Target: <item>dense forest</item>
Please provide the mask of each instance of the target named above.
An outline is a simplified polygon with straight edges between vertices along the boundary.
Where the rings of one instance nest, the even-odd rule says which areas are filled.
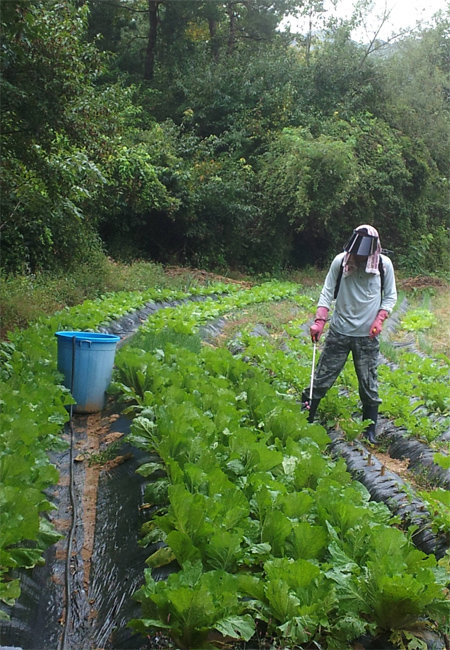
[[[439,14],[432,24],[384,43],[375,37],[366,43],[352,41],[352,29],[364,18],[369,3],[360,2],[349,20],[327,20],[322,1],[306,0],[11,0],[1,6],[2,215],[1,266],[7,274],[71,268],[101,253],[124,261],[138,258],[218,269],[236,268],[260,273],[327,263],[358,223],[371,223],[380,230],[382,245],[391,251],[396,268],[417,272],[441,272],[448,262],[449,191],[449,15]],[[293,33],[279,26],[288,14],[309,17],[306,33]]]

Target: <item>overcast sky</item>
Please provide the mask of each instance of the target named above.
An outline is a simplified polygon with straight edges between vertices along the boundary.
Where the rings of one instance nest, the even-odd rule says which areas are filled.
[[[381,24],[379,17],[383,15],[385,6],[390,13],[390,17],[389,21],[383,28],[379,35],[380,38],[386,39],[393,33],[405,28],[414,27],[418,21],[429,21],[436,12],[440,10],[447,11],[450,6],[449,0],[374,0],[373,5],[373,10],[370,15],[367,25],[367,31],[361,29],[351,35],[356,39],[365,41],[372,36]],[[353,4],[352,0],[337,0],[338,9],[335,15],[342,17],[347,17],[351,12]],[[291,21],[291,30],[295,32],[295,23]],[[303,28],[301,27],[299,31],[306,31],[307,27],[306,21]],[[328,7],[332,8],[331,2],[328,2]]]

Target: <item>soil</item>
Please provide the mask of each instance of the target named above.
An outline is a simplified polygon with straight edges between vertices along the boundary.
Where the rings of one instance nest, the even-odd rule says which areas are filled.
[[[190,276],[201,284],[206,284],[212,282],[221,282],[229,284],[237,284],[245,288],[249,288],[255,284],[241,278],[234,279],[228,276],[224,276],[216,273],[209,272],[199,269],[174,266],[167,266],[164,273],[170,277]]]
[[[402,460],[392,458],[387,454],[377,450],[371,450],[372,455],[377,457],[380,462],[389,470],[397,474],[402,478],[411,482],[413,482],[411,475],[411,473],[408,469],[409,461],[408,459]]]
[[[111,425],[120,415],[114,414],[94,413],[87,418],[86,437],[77,444],[78,456],[73,460],[85,463],[85,477],[82,502],[83,506],[83,518],[84,540],[81,553],[84,569],[83,583],[86,593],[88,590],[92,555],[94,543],[98,486],[100,474],[103,469],[112,469],[114,460],[117,464],[117,459],[108,460],[103,464],[90,461],[99,456],[100,449],[120,438],[123,434],[116,432],[111,432]],[[124,462],[122,456],[120,462]]]
[[[449,284],[442,279],[430,276],[424,276],[420,275],[402,280],[398,280],[397,283],[398,287],[403,290],[414,289],[420,289],[445,287]]]

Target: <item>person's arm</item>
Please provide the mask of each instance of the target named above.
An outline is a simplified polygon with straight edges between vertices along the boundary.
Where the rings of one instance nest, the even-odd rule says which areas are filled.
[[[318,342],[325,326],[327,320],[329,309],[334,298],[334,291],[341,263],[342,256],[337,256],[333,261],[327,274],[319,299],[315,317],[313,325],[310,328],[311,339],[313,343]]]
[[[331,264],[325,280],[317,305],[320,307],[324,307],[329,310],[334,299],[334,293],[337,279],[344,255],[340,254],[335,257]]]
[[[372,338],[379,335],[381,333],[384,322],[388,317],[395,305],[397,300],[397,293],[396,289],[395,276],[392,263],[389,258],[382,258],[382,261],[384,269],[384,284],[382,300],[380,306],[377,316],[372,324],[370,328],[369,336]]]
[[[382,260],[384,268],[384,287],[380,310],[386,310],[390,315],[397,301],[397,294],[394,270],[391,260],[383,256]]]

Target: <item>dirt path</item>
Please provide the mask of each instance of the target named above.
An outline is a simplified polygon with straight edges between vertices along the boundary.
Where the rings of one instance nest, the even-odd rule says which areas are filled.
[[[122,462],[124,456],[118,456],[114,458],[109,458],[108,451],[109,446],[122,437],[123,433],[111,431],[114,422],[119,418],[119,414],[107,414],[97,413],[89,416],[87,420],[86,437],[77,444],[74,462],[83,463],[85,468],[85,477],[82,500],[82,510],[84,538],[81,553],[83,564],[83,583],[86,593],[88,593],[92,554],[94,546],[99,478],[102,471],[110,469],[116,463]]]

